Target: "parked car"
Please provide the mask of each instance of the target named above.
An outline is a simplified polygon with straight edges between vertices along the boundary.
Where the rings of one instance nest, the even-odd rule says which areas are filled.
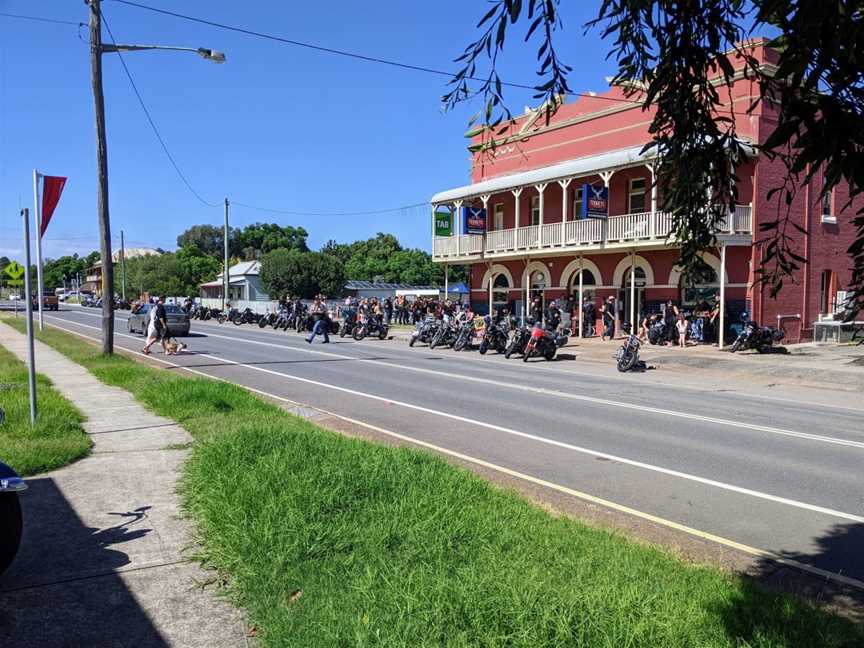
[[[59,310],[59,301],[57,295],[52,291],[45,291],[42,298],[41,305],[34,295],[33,302],[33,308],[38,310],[41,306],[46,310],[51,310],[55,311]]]
[[[23,480],[6,464],[0,463],[0,575],[4,572],[12,562],[19,548],[22,536],[23,526],[22,512],[18,497],[18,493],[28,488]]]
[[[190,322],[189,315],[179,306],[175,304],[164,304],[168,325],[168,329],[171,336],[188,336],[190,329]],[[155,308],[155,305],[147,304],[143,304],[127,319],[127,328],[130,333],[135,333],[146,334],[151,308]]]

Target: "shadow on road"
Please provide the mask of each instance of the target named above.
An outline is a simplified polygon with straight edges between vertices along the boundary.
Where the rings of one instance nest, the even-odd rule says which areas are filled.
[[[47,646],[135,646],[161,648],[168,645],[116,571],[130,564],[130,559],[120,548],[123,544],[149,534],[153,530],[146,527],[147,505],[125,512],[110,512],[117,520],[117,524],[104,528],[86,527],[51,478],[28,479],[29,490],[21,497],[25,520],[25,529],[21,550],[9,571],[0,578],[0,645],[21,648],[39,648]]]
[[[269,361],[245,362],[241,359],[234,359],[221,363],[217,362],[207,363],[186,364],[179,366],[170,366],[164,368],[167,370],[196,369],[218,367],[229,367],[238,365],[257,366],[280,365],[309,364],[334,363],[347,362],[369,361],[371,360],[378,361],[392,359],[384,357],[359,357],[357,358],[324,358],[293,360]],[[196,355],[193,351],[185,355]]]
[[[729,637],[745,645],[756,645],[767,637],[774,638],[778,645],[791,646],[812,645],[812,638],[803,634],[808,624],[801,619],[801,610],[778,602],[772,606],[766,603],[772,592],[780,591],[793,594],[805,600],[837,609],[845,616],[858,623],[864,622],[864,591],[811,575],[773,560],[763,559],[757,565],[751,576],[745,579],[741,594],[735,598],[721,611]],[[864,581],[864,524],[837,524],[824,536],[816,540],[816,548],[811,554],[786,552],[779,554],[784,558]]]

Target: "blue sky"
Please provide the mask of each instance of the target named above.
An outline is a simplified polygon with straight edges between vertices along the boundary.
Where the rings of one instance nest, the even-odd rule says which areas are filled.
[[[382,210],[426,201],[436,191],[468,183],[469,165],[464,134],[469,116],[479,109],[477,102],[444,114],[440,102],[446,78],[368,63],[252,38],[103,0],[103,10],[118,42],[210,47],[227,53],[228,62],[217,66],[189,53],[138,51],[124,56],[169,149],[195,189],[210,202],[233,201],[297,212],[348,212]],[[44,254],[50,257],[97,249],[95,146],[88,48],[75,26],[0,18],[0,254],[21,258],[19,207],[32,207],[32,170],[70,177],[44,242]],[[480,0],[389,0],[304,3],[267,1],[244,3],[225,0],[140,0],[145,4],[308,42],[434,68],[455,69],[452,60],[476,34],[474,26],[489,6]],[[111,221],[116,246],[123,228],[128,246],[174,247],[177,234],[192,224],[222,222],[222,208],[205,207],[188,191],[170,165],[148,125],[115,54],[103,57],[108,137]],[[349,241],[391,231],[406,245],[429,249],[429,220],[426,209],[361,216],[293,216],[258,212],[236,206],[230,211],[233,226],[268,220],[307,228],[314,249],[329,239]],[[574,67],[571,85],[575,91],[602,91],[613,66],[605,60],[606,46],[595,32],[583,37],[582,26],[600,3],[588,0],[566,10],[562,58]],[[0,0],[0,11],[86,23],[88,11],[81,0]],[[500,70],[507,81],[534,83],[536,46],[527,47],[511,36]],[[532,93],[508,90],[510,109],[520,112]]]

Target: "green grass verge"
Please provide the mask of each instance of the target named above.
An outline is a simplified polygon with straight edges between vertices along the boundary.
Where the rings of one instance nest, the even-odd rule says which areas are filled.
[[[686,564],[667,553],[566,518],[556,518],[529,503],[425,452],[385,447],[322,430],[234,386],[210,380],[185,378],[120,357],[100,358],[96,349],[67,334],[49,329],[40,337],[87,367],[103,381],[129,389],[152,410],[179,421],[196,439],[185,469],[182,492],[203,544],[203,558],[226,574],[232,599],[246,610],[267,646],[601,646],[616,647],[737,646],[864,646],[864,633],[850,623],[785,595],[772,594],[747,581],[711,568]]]
[[[28,375],[27,366],[0,345],[0,406],[5,412],[5,422],[0,425],[0,460],[9,465],[21,475],[30,475],[62,467],[88,454],[92,443],[80,425],[83,418],[78,410],[52,387],[50,381],[43,375],[37,373],[37,397],[38,413],[36,426],[30,424]]]

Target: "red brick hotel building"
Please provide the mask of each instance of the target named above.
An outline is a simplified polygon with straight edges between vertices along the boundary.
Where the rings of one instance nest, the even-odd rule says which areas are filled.
[[[481,135],[473,134],[471,184],[437,193],[430,201],[436,210],[447,210],[454,216],[451,236],[433,235],[433,260],[446,265],[470,265],[471,301],[477,311],[486,312],[491,301],[496,307],[506,304],[522,313],[527,299],[578,298],[579,288],[598,302],[614,294],[622,307],[622,319],[628,321],[643,308],[649,313],[670,298],[686,311],[707,297],[723,294],[727,322],[735,322],[744,309],[761,324],[782,325],[791,340],[811,338],[815,320],[833,312],[851,278],[851,262],[846,252],[854,237],[851,208],[842,210],[848,199],[848,187],[840,185],[824,199],[820,198],[822,177],[818,172],[811,184],[800,189],[792,206],[792,217],[807,233],[792,233],[807,261],[774,300],[753,277],[763,253],[758,224],[777,218],[777,195],[768,200],[768,192],[779,184],[785,170],[780,163],[755,152],[739,166],[738,204],[717,233],[718,248],[704,258],[715,271],[714,281],[691,289],[682,285],[675,263],[679,253],[667,239],[671,219],[661,211],[653,188],[653,155],[639,152],[650,139],[648,130],[652,115],[635,103],[609,100],[625,98],[622,88],[612,87],[608,92],[563,104],[548,124],[541,111],[528,111],[497,139],[495,147],[483,151]],[[746,112],[759,88],[741,72],[735,78],[722,110],[735,119],[738,136],[747,143],[762,143],[777,123],[773,107],[764,101],[751,113]],[[608,190],[608,218],[582,218],[585,185]],[[464,234],[465,207],[486,209],[485,232]],[[776,53],[758,41],[751,43],[754,54],[769,73],[777,62]]]

